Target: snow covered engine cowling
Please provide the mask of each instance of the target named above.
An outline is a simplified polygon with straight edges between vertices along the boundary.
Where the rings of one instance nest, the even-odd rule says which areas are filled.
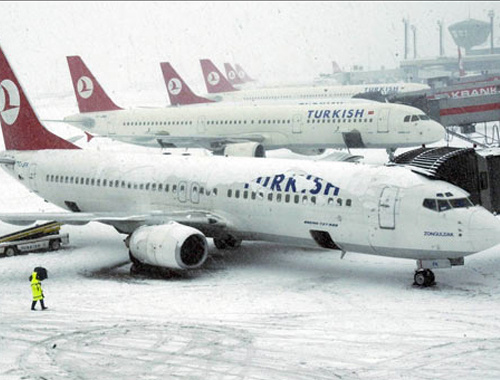
[[[256,142],[246,142],[244,143],[238,143],[228,144],[224,149],[224,156],[237,157],[265,157],[265,151],[264,147],[260,144]]]
[[[173,269],[193,269],[202,265],[206,259],[208,254],[208,246],[206,238],[201,232],[194,228],[190,227],[174,222],[155,226],[143,226],[134,231],[130,237],[129,242],[129,248],[133,257],[142,263],[162,267]]]

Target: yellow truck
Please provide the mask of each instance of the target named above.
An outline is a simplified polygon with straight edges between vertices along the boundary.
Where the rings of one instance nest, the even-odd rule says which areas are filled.
[[[49,222],[44,224],[38,225],[12,233],[0,237],[0,257],[6,256],[9,257],[14,256],[20,253],[24,253],[43,250],[47,250],[54,251],[59,249],[62,244],[69,244],[69,236],[67,233],[63,234],[60,233],[61,223],[55,222]]]

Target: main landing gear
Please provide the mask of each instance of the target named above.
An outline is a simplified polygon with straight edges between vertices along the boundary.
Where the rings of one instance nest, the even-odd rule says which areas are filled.
[[[414,285],[416,285],[422,287],[426,287],[430,286],[435,285],[435,276],[431,269],[418,269],[415,271],[414,280]]]

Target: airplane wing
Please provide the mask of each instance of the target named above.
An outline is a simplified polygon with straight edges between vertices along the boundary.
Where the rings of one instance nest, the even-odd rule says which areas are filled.
[[[111,225],[121,231],[130,232],[142,225],[155,225],[164,224],[173,221],[205,231],[221,230],[227,227],[229,223],[226,219],[222,217],[209,212],[194,210],[187,210],[185,211],[174,211],[170,212],[156,211],[141,213],[130,213],[108,212],[93,213],[77,212],[48,212],[26,213],[0,213],[0,220],[10,224],[21,225],[27,225],[35,223],[37,221],[55,221],[70,225],[84,225],[90,222],[99,222],[105,224]]]
[[[250,135],[227,136],[223,137],[219,136],[179,136],[157,135],[154,137],[162,147],[197,147],[212,150],[216,150],[221,149],[230,144],[246,142],[256,142],[261,143],[267,138],[260,134],[248,134]]]

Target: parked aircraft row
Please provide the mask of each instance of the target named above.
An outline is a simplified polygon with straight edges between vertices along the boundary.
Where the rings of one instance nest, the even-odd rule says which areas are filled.
[[[0,164],[13,178],[44,199],[69,211],[56,213],[2,214],[0,219],[20,223],[48,220],[79,224],[95,221],[107,224],[128,235],[128,247],[134,267],[149,265],[179,270],[199,268],[208,255],[207,237],[213,237],[216,247],[237,247],[242,240],[263,240],[303,246],[320,247],[341,252],[353,251],[368,254],[416,259],[419,268],[414,277],[417,284],[428,285],[434,282],[434,273],[429,269],[463,264],[463,257],[500,244],[500,222],[484,208],[472,204],[466,192],[450,184],[436,180],[430,180],[403,167],[389,166],[372,166],[352,163],[275,159],[256,160],[252,158],[209,156],[174,156],[83,150],[48,131],[41,125],[7,59],[0,48],[1,124],[6,151],[0,152]],[[321,128],[328,123],[309,124]]]
[[[64,121],[93,134],[110,137],[118,140],[146,146],[179,147],[202,147],[221,154],[262,157],[267,149],[288,148],[297,153],[315,153],[318,149],[335,148],[382,148],[394,150],[400,147],[418,146],[438,141],[444,137],[444,128],[418,109],[405,105],[344,99],[318,104],[307,102],[300,104],[296,102],[251,105],[216,103],[206,107],[179,107],[122,109],[113,102],[79,56],[68,57],[68,63],[80,113],[66,117]],[[174,98],[173,104],[204,103],[206,99],[194,94],[168,62],[161,65],[170,96]],[[293,88],[282,88],[280,93],[294,96],[299,93]]]

